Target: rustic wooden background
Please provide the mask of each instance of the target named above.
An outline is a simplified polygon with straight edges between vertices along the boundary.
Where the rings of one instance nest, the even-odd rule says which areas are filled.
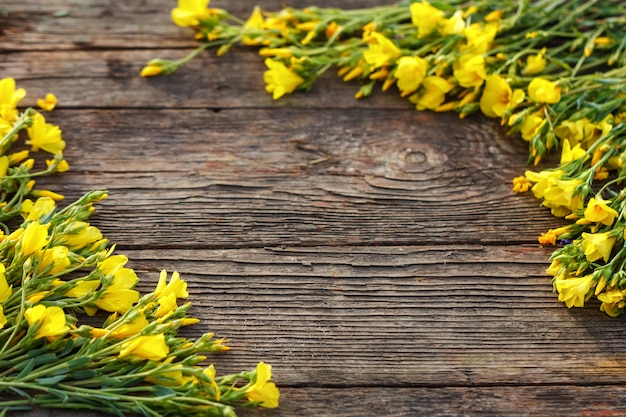
[[[143,79],[137,75],[149,58],[180,58],[195,45],[190,31],[175,26],[168,19],[173,0],[24,0],[0,4],[0,77],[13,77],[28,91],[25,106],[50,91],[59,97],[59,107],[48,118],[62,127],[72,171],[40,183],[73,199],[92,189],[110,189],[110,198],[101,204],[92,221],[126,254],[141,277],[140,290],[154,287],[160,269],[178,270],[189,283],[194,314],[204,321],[187,332],[192,337],[211,330],[230,339],[231,351],[214,359],[220,373],[250,369],[261,359],[271,364],[282,395],[280,409],[240,412],[241,416],[564,416],[620,416],[626,413],[626,332],[622,318],[612,319],[598,311],[598,305],[569,310],[557,300],[545,271],[550,250],[538,247],[536,236],[559,223],[530,194],[516,195],[510,192],[510,179],[526,170],[526,145],[518,138],[506,138],[497,124],[477,116],[462,121],[452,114],[419,113],[394,93],[378,93],[360,102],[352,98],[359,85],[344,83],[332,73],[322,78],[310,93],[297,93],[275,102],[264,92],[263,65],[255,50],[241,47],[220,58],[208,51],[170,77]],[[279,0],[213,0],[211,6],[225,8],[245,19],[255,4],[276,11],[285,3]],[[316,5],[355,8],[393,2],[371,0],[318,0]],[[96,416],[83,412],[37,410],[19,416]],[[288,5],[304,8],[310,2],[291,0]]]

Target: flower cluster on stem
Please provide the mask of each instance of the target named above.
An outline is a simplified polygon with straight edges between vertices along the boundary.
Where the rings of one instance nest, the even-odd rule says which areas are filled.
[[[115,248],[89,220],[96,204],[107,197],[107,191],[91,191],[65,207],[58,205],[63,196],[48,190],[35,189],[35,177],[68,171],[69,166],[61,154],[65,146],[60,127],[47,123],[41,112],[31,108],[21,111],[16,107],[27,92],[16,87],[13,78],[0,79],[0,246],[0,404],[0,417],[12,410],[24,410],[35,406],[92,409],[117,415],[136,414],[148,416],[176,415],[197,416],[235,416],[235,408],[242,406],[278,407],[279,392],[271,378],[270,365],[260,362],[254,370],[231,375],[217,375],[215,366],[206,364],[207,354],[228,351],[225,340],[208,333],[194,340],[179,336],[180,328],[200,322],[188,314],[191,302],[180,302],[189,297],[186,283],[177,272],[162,271],[157,286],[152,292],[142,295],[135,288],[139,280],[135,271],[127,267],[128,257],[115,253]],[[37,102],[43,111],[52,111],[57,99],[50,94]],[[31,155],[43,150],[53,155],[41,169]],[[31,149],[11,152],[11,147],[22,139]]]
[[[553,150],[562,154],[557,168],[529,171],[513,180],[514,192],[531,191],[556,217],[564,217],[573,223],[547,232],[539,238],[541,244],[565,244],[554,252],[548,273],[554,277],[554,288],[568,307],[583,305],[591,296],[601,300],[601,309],[613,317],[621,313],[626,304],[625,196],[623,185],[626,178],[626,17],[620,0],[585,0],[580,2],[556,0],[478,1],[448,0],[444,1],[410,0],[391,5],[353,10],[310,7],[302,9],[286,8],[274,13],[255,8],[247,20],[242,20],[221,9],[209,9],[209,0],[181,0],[171,12],[174,24],[193,29],[200,46],[179,61],[153,59],[142,72],[143,77],[171,73],[205,49],[215,47],[220,56],[237,43],[257,47],[268,69],[264,74],[267,92],[275,99],[299,90],[309,90],[319,76],[334,67],[345,82],[360,82],[355,98],[367,97],[378,84],[383,91],[394,91],[411,101],[417,110],[454,111],[462,118],[475,112],[498,120],[509,134],[521,136],[529,145],[528,162],[536,166]]]

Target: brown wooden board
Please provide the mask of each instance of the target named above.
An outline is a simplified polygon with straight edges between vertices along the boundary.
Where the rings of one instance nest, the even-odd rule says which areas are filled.
[[[29,93],[23,104],[32,105],[48,91],[59,96],[59,108],[46,117],[63,128],[71,172],[39,180],[36,186],[63,193],[69,201],[92,189],[108,189],[111,197],[99,204],[92,220],[129,260],[141,278],[138,290],[153,289],[161,269],[178,270],[188,282],[193,314],[203,321],[183,331],[190,338],[211,331],[230,340],[231,351],[211,358],[220,373],[249,369],[261,360],[271,363],[282,394],[279,410],[240,411],[240,416],[616,416],[625,414],[626,346],[623,320],[606,317],[595,302],[583,309],[568,309],[557,300],[546,272],[550,250],[536,244],[539,233],[561,224],[529,194],[513,195],[510,180],[526,170],[527,144],[517,137],[506,137],[498,124],[478,116],[462,120],[452,114],[418,113],[392,90],[356,102],[357,83],[343,83],[331,70],[307,93],[297,93],[274,102],[264,91],[262,60],[253,49],[238,47],[220,59],[208,51],[171,76],[144,80],[137,75],[151,57],[180,58],[196,45],[189,30],[178,28],[168,18],[175,1],[29,0],[0,6],[0,77],[13,76]],[[281,1],[212,1],[210,6],[227,8],[244,19],[256,4],[274,11],[285,4]],[[38,409],[10,414],[19,417],[92,417],[94,412]],[[316,5],[352,8],[394,3],[368,0],[317,1]],[[292,0],[286,4],[302,8],[310,3]]]

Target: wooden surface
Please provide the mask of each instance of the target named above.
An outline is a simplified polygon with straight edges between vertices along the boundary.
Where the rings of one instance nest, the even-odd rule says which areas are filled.
[[[377,93],[363,101],[353,100],[358,84],[346,84],[332,74],[323,77],[308,94],[299,93],[275,102],[264,92],[263,65],[255,50],[241,47],[218,59],[209,51],[168,78],[141,79],[137,74],[150,57],[179,58],[194,46],[190,31],[175,27],[168,18],[172,0],[27,0],[0,5],[0,77],[12,76],[28,91],[25,106],[50,91],[59,97],[59,107],[48,117],[63,129],[71,172],[38,182],[67,196],[69,201],[92,189],[110,189],[110,197],[100,205],[92,220],[130,259],[142,280],[138,289],[152,288],[161,269],[178,270],[189,283],[194,314],[204,321],[188,330],[188,337],[211,331],[230,339],[231,351],[214,359],[219,371],[228,372],[252,368],[261,359],[271,364],[282,394],[280,409],[239,412],[241,416],[587,416],[620,416],[626,414],[626,331],[622,318],[612,319],[598,311],[598,304],[570,311],[557,300],[545,271],[550,250],[538,247],[536,236],[559,223],[530,195],[511,194],[510,179],[526,170],[526,145],[518,138],[507,138],[495,123],[476,117],[461,121],[454,115],[416,112],[409,103],[393,93]],[[213,0],[211,6],[227,8],[244,19],[256,4],[275,11],[284,3],[278,0]],[[352,8],[393,2],[370,0],[322,1],[316,5]],[[97,416],[83,412],[36,410],[15,416]],[[306,7],[306,1],[290,1],[291,6]]]

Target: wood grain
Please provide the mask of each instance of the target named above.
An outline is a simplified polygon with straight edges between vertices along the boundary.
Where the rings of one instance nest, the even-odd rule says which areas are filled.
[[[478,118],[460,121],[453,115],[391,110],[352,109],[341,112],[320,109],[313,113],[292,109],[231,110],[219,112],[195,110],[121,110],[57,111],[53,117],[71,127],[64,136],[70,145],[65,153],[74,173],[40,181],[41,185],[75,198],[87,189],[109,189],[112,197],[102,204],[101,215],[93,219],[113,240],[137,247],[190,247],[290,245],[401,244],[462,242],[503,244],[517,242],[536,242],[537,235],[558,223],[530,194],[516,195],[510,191],[511,180],[526,168],[520,156],[525,146],[519,139],[504,138],[498,127]],[[120,230],[119,224],[130,225]]]
[[[0,6],[0,75],[14,77],[28,92],[25,107],[49,91],[59,96],[59,108],[46,116],[63,129],[71,172],[39,180],[36,186],[64,193],[69,201],[92,189],[110,189],[110,198],[99,204],[92,220],[129,260],[141,278],[138,290],[152,290],[161,269],[178,270],[188,282],[193,314],[203,320],[183,333],[190,338],[210,330],[230,340],[231,351],[213,358],[220,373],[251,369],[260,359],[271,363],[282,397],[279,410],[241,410],[241,417],[282,416],[615,416],[625,414],[626,340],[622,319],[609,319],[594,302],[584,309],[566,309],[557,299],[545,271],[551,249],[538,247],[537,234],[561,224],[529,194],[515,195],[510,190],[511,179],[526,170],[526,143],[479,116],[460,121],[455,115],[417,112],[393,90],[359,101],[352,99],[359,83],[345,83],[329,72],[307,93],[297,93],[275,102],[264,92],[262,61],[254,49],[239,47],[220,59],[208,51],[170,77],[142,79],[137,74],[151,57],[178,59],[196,45],[189,30],[173,26],[168,15],[176,1],[30,0]],[[286,5],[280,0],[212,0],[211,7],[224,7],[243,19],[256,4],[273,11]],[[96,412],[37,409],[9,415],[24,417],[101,417]],[[318,0],[317,6],[355,8],[394,3],[374,0]],[[286,2],[295,8],[310,5],[306,0]]]

